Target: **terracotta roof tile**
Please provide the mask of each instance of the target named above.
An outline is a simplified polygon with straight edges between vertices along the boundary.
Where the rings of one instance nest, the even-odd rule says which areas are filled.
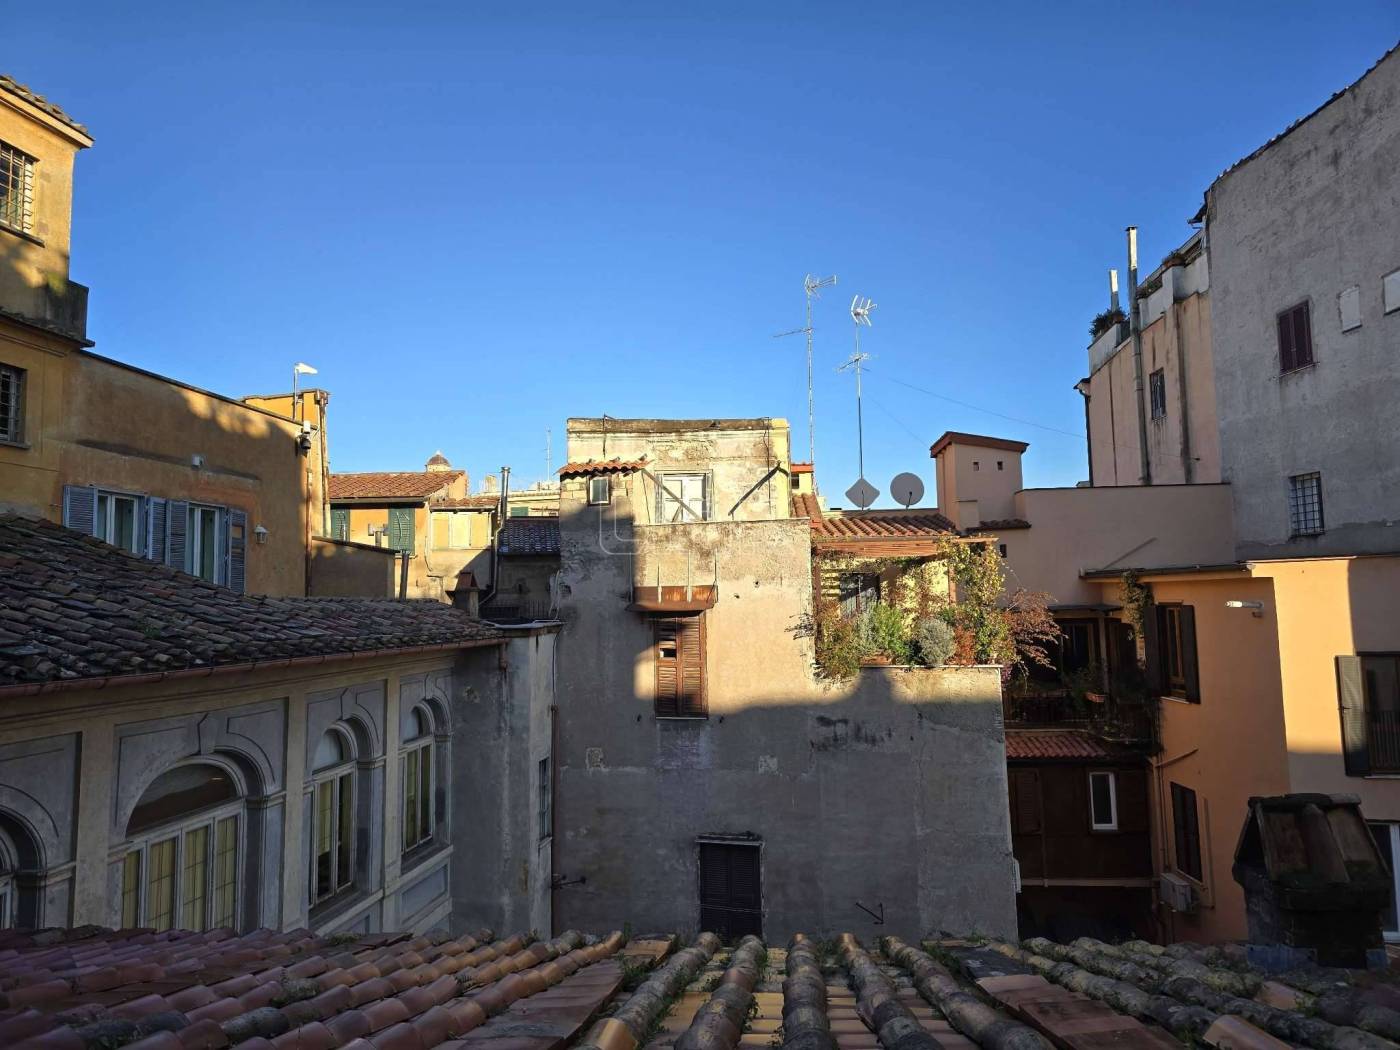
[[[644,469],[649,461],[644,459],[625,461],[619,459],[579,462],[572,462],[561,467],[558,473],[561,478],[605,474],[623,473]]]
[[[431,500],[430,509],[456,509],[493,510],[499,508],[500,498],[498,494],[483,493],[459,498],[446,498]]]
[[[819,500],[816,495],[811,493],[792,494],[791,501],[791,516],[796,517],[805,517],[810,519],[814,524],[819,523],[824,519]]]
[[[1022,730],[1008,729],[1005,734],[1007,760],[1052,759],[1109,759],[1128,756],[1132,753],[1113,745],[1088,732],[1079,730]]]
[[[558,556],[560,552],[560,535],[559,522],[556,517],[539,515],[508,518],[500,531],[498,542],[498,551],[503,556]]]
[[[49,115],[84,135],[89,137],[89,131],[85,126],[77,121],[60,107],[34,91],[5,74],[0,74],[0,90],[4,90],[21,98],[40,109]]]
[[[956,533],[956,527],[938,511],[914,508],[906,510],[847,511],[823,517],[813,522],[813,537],[815,541],[839,541],[873,539],[921,539]]]
[[[940,436],[930,448],[930,455],[935,456],[954,443],[1019,452],[1023,452],[1029,447],[1028,443],[1010,439],[960,432],[949,431]]]
[[[426,499],[464,475],[464,470],[448,471],[396,472],[371,472],[331,474],[329,481],[329,499],[334,500],[385,498]]]
[[[497,630],[441,602],[345,598],[284,598],[243,595],[138,557],[49,521],[0,514],[0,687],[167,672],[264,661],[489,641],[501,636]]]
[[[810,462],[794,462],[790,464],[792,474],[811,473],[814,471],[814,464]]]
[[[1031,523],[1024,519],[1011,518],[1007,519],[990,519],[981,521],[977,526],[971,527],[966,530],[969,534],[982,532],[1027,529],[1031,527]]]

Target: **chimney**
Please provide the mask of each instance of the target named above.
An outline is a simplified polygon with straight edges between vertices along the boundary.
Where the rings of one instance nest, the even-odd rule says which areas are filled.
[[[1119,311],[1120,307],[1118,277],[1118,273],[1116,269],[1110,268],[1108,272],[1109,274],[1110,298],[1110,308],[1114,311]]]
[[[483,494],[496,494],[499,490],[498,478],[492,474],[488,474],[483,478],[482,487]]]
[[[474,573],[468,568],[464,567],[459,571],[454,588],[447,592],[453,607],[465,612],[469,616],[475,618],[479,616],[479,600],[480,588],[475,579]]]

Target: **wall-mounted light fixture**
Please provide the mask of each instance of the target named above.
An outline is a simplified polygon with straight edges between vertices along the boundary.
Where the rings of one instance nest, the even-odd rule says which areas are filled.
[[[1250,609],[1254,618],[1262,618],[1263,602],[1255,600],[1228,600],[1225,604],[1227,608],[1236,609]]]
[[[191,466],[196,469],[204,468],[205,458],[202,454],[193,454],[191,457]]]
[[[268,529],[265,526],[259,525],[253,529],[257,544],[266,544],[269,533]]]

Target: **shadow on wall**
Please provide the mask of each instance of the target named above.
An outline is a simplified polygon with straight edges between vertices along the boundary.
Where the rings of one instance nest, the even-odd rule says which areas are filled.
[[[398,579],[396,552],[392,549],[316,536],[312,539],[309,594],[318,597],[355,597],[392,598],[396,596]]]
[[[696,562],[718,567],[720,597],[703,615],[629,610],[634,557],[623,547],[634,530],[621,520],[601,534],[565,523],[558,687],[559,734],[555,851],[555,926],[589,928],[626,919],[637,929],[713,929],[732,935],[759,931],[772,942],[796,932],[921,935],[937,930],[1015,935],[1016,926],[999,667],[867,668],[851,681],[831,684],[815,677],[810,633],[811,561],[806,523],[745,522],[718,547],[713,527],[697,526]],[[663,717],[677,695],[704,705],[691,717]],[[689,645],[703,645],[703,660],[691,659]]]

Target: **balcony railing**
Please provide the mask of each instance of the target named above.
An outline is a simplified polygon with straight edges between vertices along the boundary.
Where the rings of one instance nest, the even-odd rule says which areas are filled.
[[[1377,710],[1368,712],[1368,730],[1367,737],[1370,765],[1372,772],[1400,772],[1400,712],[1394,711]]]
[[[1025,728],[1074,728],[1087,729],[1108,739],[1134,744],[1155,746],[1159,738],[1158,704],[1152,700],[1127,700],[1106,696],[1101,699],[1080,699],[1066,691],[1048,691],[1044,693],[1003,697],[1004,722],[1008,727]],[[1400,732],[1394,738],[1397,745],[1396,755],[1400,757]]]

